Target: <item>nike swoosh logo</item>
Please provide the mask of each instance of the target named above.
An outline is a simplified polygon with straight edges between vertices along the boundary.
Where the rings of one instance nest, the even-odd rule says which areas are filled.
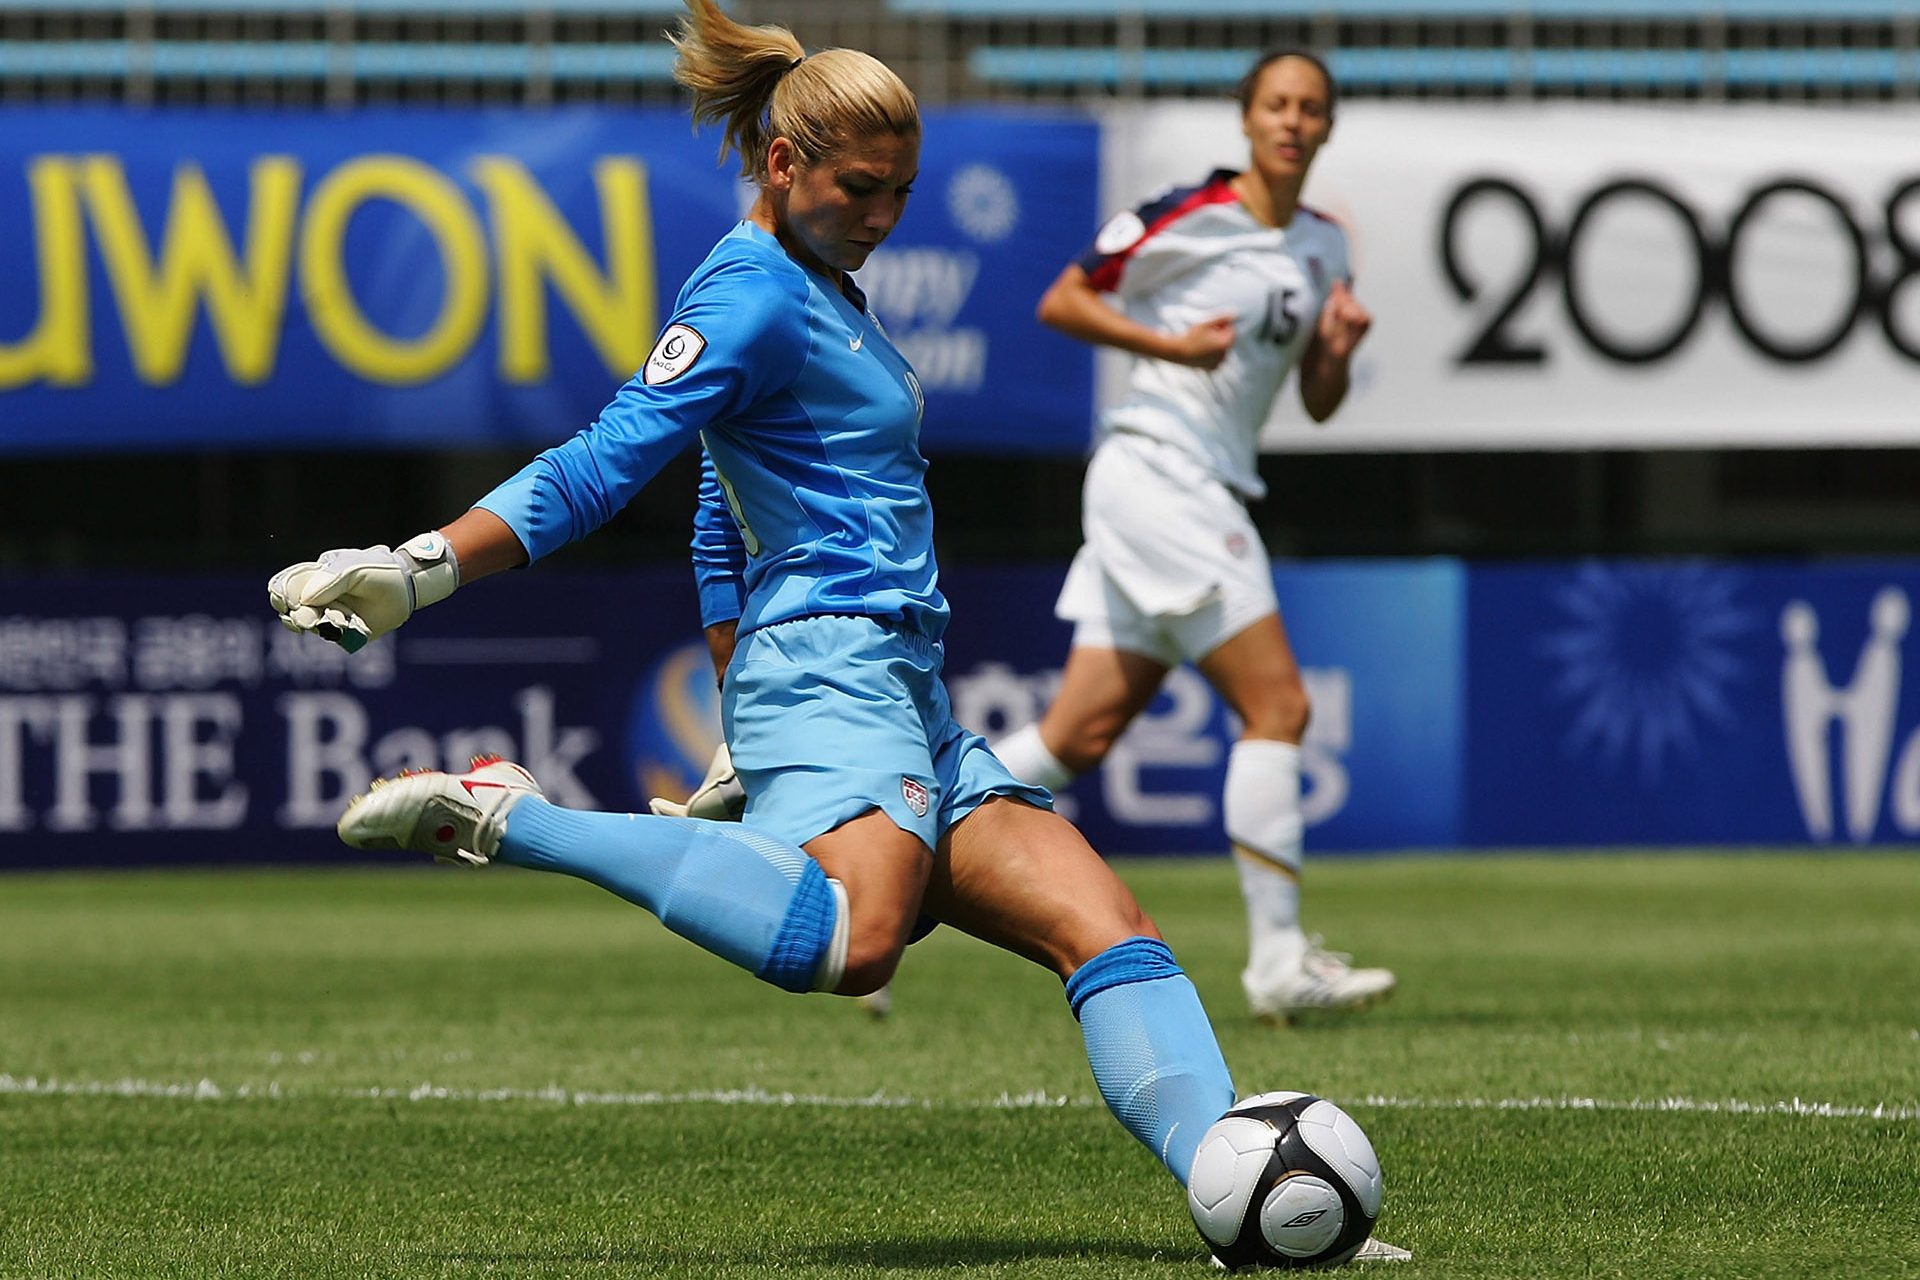
[[[850,350],[854,352],[859,352],[863,344],[863,336],[857,335],[850,339]]]
[[[462,779],[460,784],[472,795],[477,795],[478,788],[494,788],[505,789],[505,784],[492,782],[478,782]]]

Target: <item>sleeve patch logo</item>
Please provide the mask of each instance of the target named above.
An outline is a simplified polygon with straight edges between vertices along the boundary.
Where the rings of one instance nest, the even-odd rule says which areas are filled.
[[[1097,252],[1108,255],[1120,253],[1132,247],[1145,235],[1146,227],[1141,218],[1131,210],[1114,215],[1098,232],[1094,244]]]
[[[642,373],[646,385],[659,385],[678,377],[694,365],[706,346],[705,338],[689,326],[675,323],[666,329],[645,361]]]

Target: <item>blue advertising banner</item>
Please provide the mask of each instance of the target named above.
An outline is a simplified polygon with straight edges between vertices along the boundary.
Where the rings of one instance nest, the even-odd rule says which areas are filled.
[[[1920,683],[1904,678],[1920,564],[1639,563],[1477,566],[1434,561],[1281,565],[1275,579],[1316,710],[1303,751],[1308,848],[1313,853],[1449,847],[1895,843],[1920,837]],[[650,795],[682,796],[697,781],[718,738],[717,701],[687,570],[670,566],[618,575],[541,570],[506,576],[424,613],[357,656],[278,627],[254,578],[93,577],[8,580],[0,598],[0,866],[326,859],[344,856],[330,829],[346,800],[373,776],[499,751],[528,765],[559,804],[638,811]],[[1230,715],[1195,672],[1180,669],[1102,767],[1063,795],[1062,805],[1105,853],[1219,853],[1219,793],[1234,732]],[[1051,614],[1062,566],[972,567],[945,575],[955,608],[946,668],[957,716],[992,737],[1032,720],[1056,687],[1069,633]]]
[[[558,804],[640,810],[649,795],[683,796],[697,781],[718,738],[717,700],[687,570],[673,566],[618,575],[539,570],[503,576],[417,616],[404,628],[350,658],[331,644],[283,631],[266,609],[262,580],[91,576],[7,581],[0,599],[0,866],[328,859],[344,856],[330,829],[347,799],[373,776],[411,767],[462,766],[471,754],[496,750],[529,766]],[[1316,849],[1372,849],[1450,844],[1457,835],[1461,570],[1445,563],[1285,567],[1277,578],[1319,708],[1305,750],[1310,841]],[[1202,680],[1181,671],[1104,767],[1063,799],[1097,846],[1110,853],[1221,852],[1218,798],[1230,736],[1226,714]],[[957,714],[990,736],[1032,719],[1057,681],[1069,634],[1051,610],[1064,567],[955,570],[944,577],[956,608],[947,666]]]
[[[1469,581],[1466,841],[1475,844],[1755,844],[1912,841],[1920,832],[1920,683],[1903,679],[1920,566],[1904,561],[1852,565],[1700,562],[1610,563],[1474,568]]]
[[[350,657],[328,642],[284,630],[266,606],[263,578],[92,577],[8,583],[0,616],[0,865],[309,860],[344,856],[331,828],[345,804],[372,777],[412,767],[463,767],[471,755],[499,751],[534,769],[556,804],[625,809],[668,777],[631,771],[697,759],[713,745],[714,682],[695,634],[697,610],[689,572],[664,569],[613,580],[551,571],[506,575],[411,620],[406,628]]]
[[[1276,589],[1314,709],[1302,753],[1303,809],[1311,849],[1371,851],[1451,845],[1458,841],[1463,762],[1459,755],[1465,572],[1456,562],[1434,560],[1282,564],[1275,569]],[[1100,770],[1077,781],[1060,801],[1098,849],[1111,853],[1223,852],[1220,799],[1237,724],[1229,709],[1193,667],[1172,671],[1160,694],[1117,745]],[[1052,615],[1063,567],[942,572],[955,615],[948,637],[948,682],[957,718],[993,738],[1039,717],[1060,679],[1072,628]]]
[[[643,360],[686,277],[745,209],[750,190],[716,160],[718,133],[695,135],[683,113],[651,109],[259,111],[16,106],[0,109],[0,452],[241,448],[547,445],[586,425]],[[1082,449],[1091,418],[1091,351],[1033,323],[1034,302],[1097,220],[1097,128],[1088,121],[954,111],[929,115],[917,194],[899,231],[857,277],[926,390],[925,448]]]

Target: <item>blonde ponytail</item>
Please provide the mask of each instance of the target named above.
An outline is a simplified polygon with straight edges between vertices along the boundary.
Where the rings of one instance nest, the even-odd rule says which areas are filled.
[[[853,139],[884,133],[917,137],[921,129],[916,100],[898,76],[882,62],[858,50],[832,49],[810,56],[788,29],[776,25],[746,26],[727,17],[713,0],[686,0],[689,11],[669,38],[677,51],[673,78],[692,92],[695,124],[724,121],[723,160],[730,150],[740,156],[743,175],[759,182],[767,178],[767,149],[774,137],[788,137],[804,162],[818,161]]]

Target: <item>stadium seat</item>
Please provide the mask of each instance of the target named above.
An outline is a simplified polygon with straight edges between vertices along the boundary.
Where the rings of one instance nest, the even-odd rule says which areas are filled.
[[[0,42],[0,76],[15,78],[118,78],[137,74],[169,79],[317,79],[521,82],[541,76],[555,82],[669,83],[674,52],[664,43],[511,43],[259,41],[134,41],[130,40]],[[1497,90],[1521,83],[1545,89],[1679,89],[1708,86],[1888,89],[1920,81],[1920,52],[1883,49],[1619,50],[1481,48],[1364,48],[1333,51],[1329,60],[1343,87],[1362,90]],[[1227,89],[1244,73],[1249,55],[1244,49],[1129,50],[1114,48],[987,46],[973,50],[966,61],[972,77],[985,84],[1034,88],[1082,86],[1100,89]]]
[[[130,7],[166,15],[237,15],[267,17],[324,15],[372,17],[412,17],[526,18],[547,15],[563,16],[576,14],[626,18],[660,17],[664,21],[684,11],[684,6],[671,0],[157,0],[131,7],[126,0],[7,0],[0,7],[12,14],[125,14]]]
[[[1254,39],[1270,38],[1275,22],[1338,22],[1312,30],[1333,46],[1329,59],[1344,88],[1362,95],[1428,91],[1461,96],[1580,92],[1747,96],[1800,92],[1910,96],[1920,81],[1920,0],[880,0],[879,22],[906,32],[946,19],[941,49],[921,49],[922,73],[943,87],[956,64],[968,70],[966,92],[1027,99],[1062,93],[1216,93],[1239,80]],[[326,82],[331,100],[417,81],[430,96],[462,81],[495,87],[530,86],[531,93],[672,95],[670,47],[653,37],[684,9],[677,0],[0,0],[13,23],[0,47],[0,76],[15,81],[79,83],[53,92],[149,94],[156,83],[191,94],[212,80]],[[841,0],[849,21],[874,22],[873,0]],[[1204,30],[1149,31],[1146,23],[1210,20]],[[1514,20],[1541,24],[1525,36],[1502,32]],[[1431,23],[1478,23],[1451,38]],[[1713,22],[1774,28],[1718,34]],[[266,22],[295,19],[276,42]]]
[[[1468,48],[1340,49],[1329,56],[1331,67],[1343,86],[1376,89],[1497,89],[1517,83],[1554,88],[1688,87],[1715,84],[1757,86],[1891,87],[1920,77],[1920,53],[1873,49],[1726,50],[1595,50]],[[989,46],[974,50],[968,59],[969,72],[984,82],[1033,86],[1089,85],[1107,88],[1229,87],[1245,73],[1249,54],[1243,49],[1127,50],[1104,48]]]
[[[1524,19],[1558,21],[1658,20],[1676,22],[1711,20],[1766,22],[1865,22],[1915,18],[1915,0],[886,0],[893,13],[962,19],[1041,20],[1112,18],[1119,15],[1172,19],[1238,18],[1256,20],[1335,18],[1345,21],[1391,19],[1407,21]]]
[[[667,81],[674,53],[666,44],[562,44],[554,45],[363,42],[335,45],[319,42],[136,42],[108,41],[0,42],[0,77],[110,78],[144,74],[165,78],[320,79],[342,74],[356,80],[414,79],[521,82],[542,74],[556,81]]]

